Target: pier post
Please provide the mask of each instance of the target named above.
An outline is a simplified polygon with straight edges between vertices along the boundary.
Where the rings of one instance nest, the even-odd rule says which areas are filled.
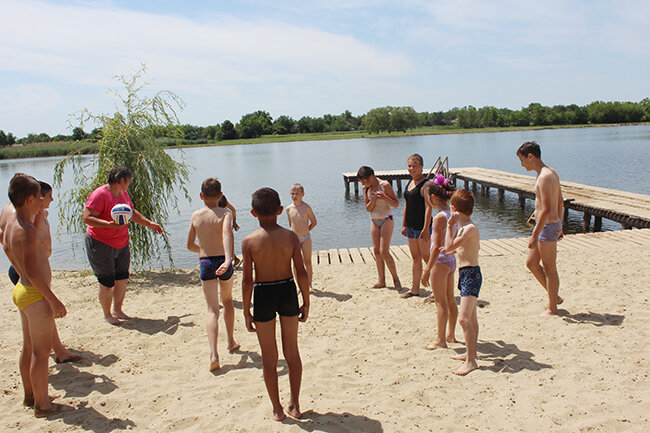
[[[520,194],[519,195],[519,200],[520,206],[523,210],[525,207],[525,199],[524,195]]]
[[[466,179],[464,179],[464,188],[465,190],[469,190],[469,181],[466,177]]]
[[[591,218],[591,214],[587,212],[584,212],[583,219],[583,229],[586,234],[589,230]]]
[[[488,186],[484,186],[484,195],[488,196],[489,194],[490,187]]]
[[[601,231],[602,229],[602,216],[595,216],[594,221],[594,231],[597,232]]]
[[[350,183],[348,179],[344,177],[345,188],[346,194],[349,194],[350,192],[350,187],[349,183]]]
[[[567,207],[565,203],[564,210],[563,221],[566,221],[568,218],[568,214],[569,210],[568,205]]]
[[[401,179],[396,179],[396,183],[398,195],[402,193],[402,186]]]
[[[475,182],[472,182],[472,189],[475,193],[477,189],[477,182],[473,181]]]
[[[499,202],[503,202],[504,200],[504,190],[500,188],[498,190],[498,200]]]
[[[354,184],[355,195],[358,195],[359,191],[359,187],[358,186],[359,182],[356,180],[355,179]]]

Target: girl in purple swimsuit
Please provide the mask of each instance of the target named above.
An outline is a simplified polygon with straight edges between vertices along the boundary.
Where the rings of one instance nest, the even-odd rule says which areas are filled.
[[[437,312],[437,336],[434,343],[424,347],[429,350],[447,347],[447,342],[456,342],[455,335],[455,328],[458,312],[454,296],[454,274],[456,267],[456,260],[453,254],[448,255],[440,251],[444,246],[447,222],[450,217],[450,211],[449,200],[455,189],[453,184],[438,173],[429,187],[426,195],[431,207],[440,211],[433,219],[433,227],[430,246],[430,256],[423,273],[421,283],[425,287],[431,284],[433,292],[427,300],[435,300]],[[453,228],[454,234],[458,230],[457,223]]]

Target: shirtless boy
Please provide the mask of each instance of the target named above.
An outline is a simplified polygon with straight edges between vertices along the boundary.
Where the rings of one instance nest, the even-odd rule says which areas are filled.
[[[234,340],[234,308],[232,295],[233,275],[234,270],[232,262],[233,252],[233,221],[232,213],[226,209],[218,206],[218,202],[222,195],[220,182],[212,177],[203,182],[200,195],[206,206],[194,212],[191,217],[187,241],[188,249],[199,254],[201,284],[203,289],[208,309],[206,325],[211,352],[209,370],[212,371],[220,368],[219,359],[217,348],[218,334],[219,304],[218,295],[220,290],[224,309],[224,317],[228,339],[228,351],[236,351],[241,346]],[[195,243],[198,236],[199,244]]]
[[[45,182],[38,181],[40,186],[40,193],[43,200],[43,209],[42,216],[38,222],[38,238],[41,242],[43,247],[48,253],[48,258],[52,253],[50,226],[47,218],[49,205],[53,201],[52,194],[52,187]],[[55,323],[53,335],[52,347],[54,354],[54,358],[57,363],[72,362],[81,360],[81,356],[71,353],[61,342]],[[0,214],[0,243],[3,243],[3,233],[7,222],[10,217],[15,216],[15,208],[10,201],[2,210]],[[7,273],[14,286],[19,282],[20,277],[13,266],[11,264]]]
[[[51,271],[48,258],[48,252],[42,245],[38,238],[38,230],[34,223],[41,217],[43,199],[40,194],[40,185],[33,177],[18,173],[12,178],[9,188],[9,197],[16,211],[8,216],[3,233],[3,246],[8,258],[20,276],[20,281],[14,288],[12,296],[20,311],[23,335],[23,346],[19,362],[19,366],[24,389],[24,406],[34,406],[36,417],[45,417],[61,410],[63,406],[53,403],[48,394],[48,360],[52,347],[53,334],[55,329],[54,318],[64,317],[67,312],[65,307],[51,290]]]
[[[480,234],[478,229],[471,219],[474,203],[474,196],[469,190],[458,190],[451,196],[451,215],[448,220],[445,238],[445,252],[449,254],[455,252],[459,271],[459,279],[458,286],[461,296],[459,316],[459,323],[463,329],[466,347],[466,353],[452,357],[466,362],[452,373],[458,375],[465,375],[478,368],[477,359],[477,344],[479,328],[477,317],[477,300],[482,282],[482,276],[478,261],[478,257],[480,245]],[[458,222],[458,230],[454,237],[453,227]]]
[[[310,233],[316,225],[317,221],[312,209],[307,203],[303,201],[304,193],[304,187],[300,184],[294,184],[290,190],[290,195],[293,203],[287,206],[286,210],[291,230],[297,234],[301,245],[301,249],[306,270],[308,275],[309,287],[312,288],[312,278],[313,274],[312,259],[312,242]]]
[[[264,380],[273,407],[272,412],[274,420],[281,421],[286,417],[279,398],[277,368],[278,356],[275,333],[277,312],[280,321],[283,351],[288,367],[291,392],[288,410],[289,415],[295,418],[300,418],[299,394],[301,385],[302,365],[298,347],[298,322],[307,320],[310,305],[308,279],[304,265],[298,236],[293,232],[284,228],[277,224],[277,216],[281,214],[283,209],[277,192],[270,188],[262,188],[253,193],[251,213],[259,220],[260,227],[242,241],[243,265],[242,289],[243,295],[243,311],[247,328],[251,333],[256,331],[262,354]],[[292,260],[303,302],[299,308],[294,280],[292,276]],[[252,316],[250,310],[252,297],[254,297],[254,307]]]
[[[535,186],[535,211],[534,216],[536,224],[528,244],[529,251],[526,263],[528,268],[547,292],[549,300],[546,310],[540,314],[540,317],[548,317],[557,314],[557,305],[562,303],[563,299],[559,295],[559,278],[556,265],[556,254],[557,242],[562,236],[562,218],[564,207],[559,177],[555,171],[544,164],[541,158],[541,148],[535,141],[523,143],[516,152],[523,168],[529,171],[533,170],[538,174]]]

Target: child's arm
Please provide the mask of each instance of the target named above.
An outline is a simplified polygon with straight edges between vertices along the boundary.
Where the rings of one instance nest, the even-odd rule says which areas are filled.
[[[454,220],[452,224],[452,221],[454,218],[452,213],[452,216],[449,220],[447,224],[445,243],[444,251],[448,254],[453,253],[469,239],[473,236],[475,231],[478,230],[475,225],[471,224],[466,225],[459,228],[458,232],[455,237],[452,237],[453,225],[457,222]]]
[[[430,273],[439,255],[443,241],[446,235],[446,218],[442,215],[437,215],[433,221],[433,241],[434,243],[431,249],[429,259],[423,271],[421,282],[423,286],[428,287],[429,281]]]
[[[429,228],[431,223],[432,215],[432,207],[427,199],[430,182],[426,181],[421,189],[421,193],[424,198],[425,206],[425,214],[424,225],[419,237],[427,240],[430,238]]]
[[[196,230],[193,224],[192,220],[191,219],[187,239],[187,248],[191,251],[198,253],[200,253],[200,248],[198,244],[196,242]]]
[[[390,183],[385,181],[381,184],[382,190],[376,193],[377,198],[384,199],[390,206],[394,207],[398,207],[399,202]]]
[[[309,314],[310,303],[309,294],[309,286],[308,275],[304,265],[304,262],[300,245],[297,237],[294,233],[293,240],[294,238],[294,247],[292,256],[293,262],[296,272],[296,277],[303,300],[303,304],[300,308],[300,312],[299,321],[305,322]]]
[[[250,311],[253,288],[253,263],[249,245],[249,241],[245,238],[242,243],[242,254],[243,258],[242,273],[242,292],[243,312],[245,319],[246,329],[251,332],[256,332],[254,321]]]
[[[226,208],[230,210],[232,214],[232,224],[233,228],[235,231],[239,230],[240,227],[239,226],[236,222],[236,210],[233,205],[229,202],[228,201]]]
[[[309,231],[313,230],[313,228],[317,225],[317,221],[312,209],[311,206],[308,205],[308,216],[310,223],[309,227]]]
[[[224,262],[215,272],[216,275],[221,275],[226,272],[231,264],[234,253],[233,251],[234,239],[232,223],[232,215],[228,212],[226,212],[223,219],[222,228],[222,239],[225,259]]]
[[[362,190],[362,192],[364,200],[364,204],[367,211],[370,212],[374,209],[376,201],[376,197],[373,195],[372,199],[368,197],[368,189],[364,187]]]

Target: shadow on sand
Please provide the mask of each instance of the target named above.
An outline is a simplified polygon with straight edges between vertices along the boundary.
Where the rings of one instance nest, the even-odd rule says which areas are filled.
[[[91,431],[97,433],[108,433],[117,430],[131,430],[137,425],[129,419],[108,418],[100,413],[95,409],[87,406],[87,402],[81,402],[78,407],[69,406],[65,406],[63,411],[46,417],[49,420],[60,420],[67,425],[80,427],[85,431]]]
[[[559,310],[558,315],[566,322],[576,324],[590,324],[596,326],[617,326],[622,324],[626,316],[604,313],[594,313],[594,312],[570,314],[565,310]]]
[[[352,298],[352,295],[346,294],[340,294],[333,292],[315,289],[310,290],[310,294],[316,297],[323,298],[331,298],[337,300],[335,301],[343,302],[347,301]]]
[[[310,410],[303,413],[301,419],[295,419],[288,417],[281,422],[284,424],[295,425],[308,432],[347,433],[354,433],[358,432],[371,433],[383,433],[381,422],[364,416],[351,414],[346,412],[342,413],[335,413],[329,412],[322,414]]]
[[[221,376],[233,370],[257,368],[255,369],[262,369],[262,360],[261,355],[256,352],[237,350],[233,352],[242,356],[236,364],[228,365],[222,365],[221,368],[211,372],[215,376]],[[279,377],[288,374],[288,365],[284,359],[278,359],[278,365],[280,368],[277,373]]]
[[[188,327],[196,326],[193,322],[185,323],[181,323],[182,318],[190,316],[189,314],[181,316],[168,316],[166,320],[160,319],[155,319],[139,318],[135,317],[122,321],[119,326],[125,329],[137,331],[148,335],[152,335],[163,332],[169,335],[175,334],[179,326]]]
[[[499,340],[495,342],[479,342],[477,346],[477,351],[479,355],[479,361],[489,361],[493,363],[491,366],[480,366],[479,369],[502,373],[517,373],[524,370],[535,371],[539,371],[543,369],[552,368],[552,365],[540,363],[534,360],[534,353],[520,350],[515,344],[508,344]]]
[[[85,371],[80,370],[72,364],[61,364],[57,367],[60,370],[55,373],[49,375],[49,382],[54,389],[65,391],[64,397],[84,397],[96,392],[103,394],[109,394],[118,388],[114,381],[105,375],[98,375]]]

